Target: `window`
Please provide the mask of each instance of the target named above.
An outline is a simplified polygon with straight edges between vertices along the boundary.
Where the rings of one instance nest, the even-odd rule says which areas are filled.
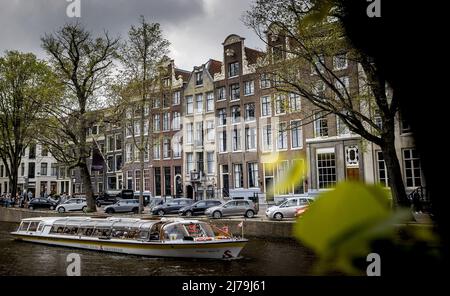
[[[181,129],[181,116],[180,112],[173,112],[173,117],[172,126],[173,130],[177,130]]]
[[[116,134],[115,137],[115,149],[117,150],[121,150],[122,148],[122,135],[120,134]]]
[[[196,83],[197,87],[199,85],[203,85],[203,72],[196,72],[195,75]]]
[[[186,139],[186,143],[188,144],[192,144],[193,142],[193,123],[187,123],[186,126],[187,127],[186,134],[187,132]]]
[[[335,81],[335,86],[338,92],[344,97],[346,97],[346,90],[348,93],[349,85],[349,77],[345,76],[341,77],[340,78],[340,79]],[[337,97],[337,94],[336,95]]]
[[[139,136],[140,134],[140,122],[135,122],[134,125],[134,130],[135,136]]]
[[[256,127],[247,127],[245,130],[246,148],[247,150],[251,150],[256,149]]]
[[[163,114],[163,131],[167,131],[170,130],[170,113],[166,112],[164,113]]]
[[[41,176],[47,176],[47,173],[48,163],[41,163],[41,173],[40,171]]]
[[[172,195],[171,188],[171,167],[164,167],[164,182],[165,194],[166,196],[170,196]]]
[[[401,134],[409,133],[411,132],[411,128],[408,122],[404,117],[400,116],[400,126]]]
[[[268,74],[261,74],[260,81],[260,87],[261,89],[270,88],[270,79]]]
[[[313,64],[311,66],[311,74],[317,74],[316,68],[320,73],[324,73],[325,68],[324,67],[325,60],[323,55],[319,55],[315,57],[314,60]]]
[[[29,162],[28,165],[28,178],[33,179],[31,178],[35,178],[35,163],[33,162]]]
[[[140,149],[138,147],[134,147],[134,161],[136,162],[140,161],[140,157],[141,153]]]
[[[160,106],[160,98],[155,98],[153,102],[153,108],[159,108]]]
[[[195,144],[198,146],[203,146],[203,122],[196,122],[195,129],[196,127],[195,140]]]
[[[194,167],[193,169],[193,153],[189,152],[191,153],[186,153],[186,173],[188,174],[192,171],[193,171]]]
[[[314,115],[314,136],[317,137],[327,137],[328,135],[328,123],[324,113],[320,112]]]
[[[153,159],[155,160],[159,160],[160,158],[160,144],[161,143],[157,142],[153,144]]]
[[[291,124],[291,145],[293,149],[296,148],[301,148],[302,146],[302,132],[301,121],[292,121]]]
[[[163,93],[163,108],[167,108],[170,107],[170,99],[169,95],[165,93],[164,95]]]
[[[148,135],[149,123],[146,119],[144,122],[144,127],[143,125],[144,131],[144,135]]]
[[[226,130],[219,132],[218,137],[219,135],[219,152],[226,152],[227,150],[227,143]]]
[[[30,144],[29,149],[29,159],[35,159],[36,157],[36,144]]]
[[[182,147],[181,140],[179,137],[175,136],[173,138],[173,157],[176,158],[181,158]]]
[[[335,152],[325,152],[323,153],[318,153],[317,156],[318,183],[318,188],[323,189],[332,187],[336,185],[336,173]]]
[[[132,162],[133,160],[133,148],[132,143],[127,143],[126,146],[126,162]]]
[[[120,171],[122,168],[122,156],[121,154],[117,154],[116,156],[115,154],[115,163],[116,161],[115,166],[117,171]]]
[[[240,121],[240,107],[238,106],[233,106],[232,108],[231,106],[232,119],[232,123],[239,123]]]
[[[239,74],[239,63],[237,62],[232,62],[234,63],[230,63],[228,69],[228,76],[231,77],[238,76]]]
[[[214,141],[214,137],[215,133],[214,128],[214,121],[211,120],[206,122],[207,141]]]
[[[415,149],[404,149],[403,152],[404,164],[405,170],[406,186],[409,187],[417,187],[422,185],[421,178],[421,170],[420,159]]]
[[[262,127],[262,132],[263,150],[266,151],[272,150],[272,129],[270,124]]]
[[[214,97],[213,92],[210,92],[206,94],[206,111],[209,112],[214,110]]]
[[[383,127],[382,120],[382,119],[378,110],[377,112],[375,112],[374,118],[374,122],[377,127],[378,127],[381,131]]]
[[[221,87],[217,89],[217,100],[225,100],[226,98],[225,87]]]
[[[277,167],[278,171],[277,172],[277,183],[282,183],[283,181],[283,179],[285,179],[287,175],[289,166],[289,162],[286,160],[284,160],[280,162]],[[289,192],[289,187],[287,186],[285,187],[279,188],[278,194],[288,194]]]
[[[131,171],[127,171],[127,189],[133,189],[133,172]]]
[[[97,135],[98,133],[98,126],[96,125],[94,125],[91,130],[91,134],[93,135]]]
[[[179,91],[177,91],[173,93],[173,105],[179,105],[180,103],[181,96],[181,92]]]
[[[214,152],[207,152],[207,173],[210,174],[214,174],[215,172]]]
[[[163,81],[163,86],[165,87],[169,87],[170,85],[170,78],[164,78]]]
[[[41,152],[41,156],[46,157],[48,156],[48,152],[49,152],[48,148],[43,146]]]
[[[248,163],[248,188],[252,188],[259,187],[258,178],[258,163]]]
[[[279,123],[278,126],[278,136],[277,145],[277,149],[287,149],[287,124],[285,123]]]
[[[201,114],[203,111],[203,95],[201,94],[197,94],[196,97],[196,113]]]
[[[285,109],[286,100],[285,100],[284,96],[280,95],[277,95],[276,97],[275,104],[275,108],[276,114],[284,114],[286,112]]]
[[[255,104],[253,103],[248,103],[250,104],[245,104],[244,109],[245,107],[245,121],[254,121],[255,119]]]
[[[161,196],[161,169],[160,167],[156,167],[155,169],[154,167],[154,174],[155,196]]]
[[[265,96],[261,98],[261,110],[262,116],[270,116],[272,112],[271,111],[271,101],[269,96]]]
[[[383,186],[388,187],[389,187],[389,179],[388,174],[385,163],[383,155],[381,151],[377,151],[377,155],[378,173],[378,180]]]
[[[165,138],[163,141],[163,157],[166,159],[171,157],[170,153],[171,151],[170,152],[171,145],[170,140],[169,138]]]
[[[135,191],[140,191],[141,189],[141,172],[140,170],[136,170],[135,173]]]
[[[112,156],[108,156],[107,159],[107,171],[109,172],[113,172],[114,170],[114,157]]]
[[[223,108],[218,110],[218,117],[219,123],[218,121],[218,126],[221,126],[226,125],[226,109]]]
[[[204,171],[204,163],[203,152],[197,152],[196,155],[197,165],[196,167],[197,171],[203,173]]]
[[[239,128],[235,126],[232,133],[232,147],[233,151],[240,151],[241,149],[241,141],[240,128]]]
[[[186,114],[193,114],[194,112],[193,100],[193,96],[187,96],[186,99]]]
[[[242,188],[243,186],[243,179],[242,168],[242,164],[235,164],[233,165],[234,177],[234,187],[237,188]]]
[[[281,44],[277,45],[274,45],[272,48],[272,56],[273,62],[275,62],[279,61],[283,59],[283,48]]]
[[[345,69],[348,67],[348,63],[347,56],[346,54],[340,54],[333,57],[333,62],[334,70],[340,70]]]
[[[57,165],[56,163],[52,163],[51,166],[51,176],[52,176],[56,177],[57,175]],[[24,171],[25,167],[23,163],[22,164],[21,169],[22,173],[22,177],[24,175]]]
[[[230,99],[233,100],[238,100],[240,97],[240,87],[238,83],[230,85]]]
[[[316,99],[323,100],[325,99],[325,91],[326,87],[324,82],[321,80],[316,81],[316,82],[312,91],[313,95],[317,96],[316,97]]]
[[[255,94],[254,93],[254,81],[245,81],[244,84],[244,95],[246,96]]]
[[[338,116],[336,116],[337,128],[337,135],[342,136],[350,135],[351,133],[351,132],[347,124]]]
[[[160,114],[155,114],[153,117],[153,130],[157,132],[158,131],[160,131]]]
[[[150,170],[146,169],[148,170],[144,170],[144,191],[150,191]]]
[[[300,111],[301,107],[301,104],[300,95],[299,95],[295,93],[290,93],[289,96],[289,104],[290,110],[291,112]]]

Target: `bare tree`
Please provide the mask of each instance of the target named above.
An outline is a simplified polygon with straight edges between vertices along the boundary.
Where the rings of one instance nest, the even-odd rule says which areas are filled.
[[[101,101],[99,94],[111,72],[114,60],[117,56],[117,52],[119,45],[119,39],[110,37],[106,31],[102,37],[95,37],[78,23],[66,25],[53,34],[47,34],[41,39],[43,48],[49,56],[52,65],[60,80],[65,85],[65,93],[61,104],[47,110],[48,116],[45,126],[47,130],[44,134],[42,141],[49,145],[52,153],[58,161],[61,161],[71,168],[79,167],[81,174],[83,186],[86,190],[88,211],[92,212],[96,211],[93,187],[91,181],[91,175],[88,164],[88,159],[92,150],[92,144],[87,139],[87,132],[94,122],[100,122],[97,113],[89,112],[97,109]]]
[[[60,94],[61,89],[56,77],[49,67],[45,62],[37,60],[33,54],[20,53],[16,51],[7,51],[4,57],[0,57],[0,158],[3,162],[10,182],[10,191],[14,197],[17,191],[19,168],[25,149],[36,137],[37,124],[42,116],[44,107],[45,106],[53,105]]]
[[[125,126],[128,131],[132,136],[134,149],[138,151],[140,167],[140,178],[139,213],[143,213],[144,203],[143,197],[144,185],[145,154],[149,157],[150,150],[153,146],[151,133],[152,122],[150,114],[150,110],[155,106],[154,101],[160,99],[164,89],[165,85],[161,82],[166,73],[165,69],[162,65],[164,58],[168,52],[169,42],[163,37],[162,32],[158,23],[148,23],[142,15],[139,26],[131,26],[128,35],[128,39],[121,50],[121,60],[124,67],[123,76],[126,80],[126,85],[118,86],[117,89],[121,103],[116,105],[122,109],[127,116]]]
[[[326,9],[320,6],[312,5],[311,1],[299,0],[258,0],[243,17],[245,24],[254,30],[261,40],[266,42],[268,50],[265,59],[260,62],[260,72],[271,76],[272,85],[282,93],[292,93],[302,96],[314,109],[323,111],[322,115],[335,114],[350,130],[365,139],[380,146],[386,165],[391,189],[395,204],[404,206],[408,204],[399,162],[395,147],[395,125],[399,104],[395,92],[389,90],[384,76],[368,56],[354,48],[347,38],[338,18],[339,14],[331,7],[333,1],[325,1]],[[335,67],[340,62],[353,64],[352,75],[357,78],[358,84],[349,85],[347,76],[343,76]],[[309,118],[313,118],[313,113],[309,113]]]

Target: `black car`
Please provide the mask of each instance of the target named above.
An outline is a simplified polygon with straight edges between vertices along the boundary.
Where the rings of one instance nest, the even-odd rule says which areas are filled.
[[[151,211],[153,215],[157,215],[162,216],[166,214],[171,214],[178,213],[178,210],[195,202],[191,199],[185,198],[175,198],[160,205],[153,207]]]
[[[205,214],[205,210],[209,208],[214,206],[218,206],[222,204],[222,202],[218,200],[201,200],[189,205],[182,208],[178,211],[179,215],[191,216],[194,215],[203,215]]]
[[[43,198],[35,198],[31,200],[28,205],[28,208],[32,210],[34,209],[43,208],[53,210],[56,208],[57,204],[58,203],[54,201],[49,199]]]

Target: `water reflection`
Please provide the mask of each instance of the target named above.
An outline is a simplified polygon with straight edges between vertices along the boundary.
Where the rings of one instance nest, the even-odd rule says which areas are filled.
[[[67,255],[74,252],[81,255],[81,275],[115,275],[144,276],[159,275],[166,276],[179,275],[183,276],[194,275],[252,275],[256,276],[271,275],[310,275],[314,258],[311,252],[292,240],[273,240],[251,239],[242,252],[240,259],[227,261],[215,260],[187,259],[156,258],[98,252],[78,249],[57,247],[14,241],[8,233],[16,229],[17,224],[0,222],[0,275],[64,275],[67,266],[66,259]]]

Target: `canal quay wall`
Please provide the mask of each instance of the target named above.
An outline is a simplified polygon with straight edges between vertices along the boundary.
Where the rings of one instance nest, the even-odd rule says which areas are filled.
[[[241,219],[214,219],[210,220],[206,218],[197,218],[198,220],[209,221],[214,225],[221,228],[227,226],[230,232],[236,235],[242,236],[242,228],[238,226],[243,221],[243,228],[244,236],[263,238],[293,238],[292,234],[293,230],[294,221],[269,221],[257,217],[250,219],[243,218]],[[77,212],[75,213],[67,213],[61,214],[57,212],[42,211],[19,208],[8,208],[0,207],[0,221],[19,223],[22,219],[40,217],[60,217],[75,216],[98,217],[103,217],[108,216],[102,213],[93,213],[89,214]],[[125,214],[121,215],[114,215],[114,217],[142,218],[159,220],[159,217],[155,217],[150,215]]]

